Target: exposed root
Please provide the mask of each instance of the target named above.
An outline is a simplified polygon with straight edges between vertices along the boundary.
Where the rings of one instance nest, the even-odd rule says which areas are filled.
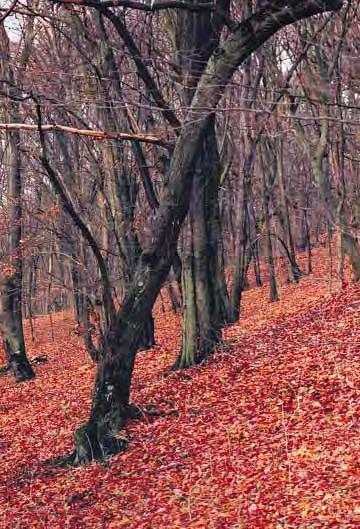
[[[94,424],[89,422],[76,430],[74,438],[75,446],[75,450],[66,460],[67,465],[77,466],[95,461],[106,461],[112,456],[121,452],[127,447],[128,439],[125,435],[117,434],[107,429],[102,425]]]

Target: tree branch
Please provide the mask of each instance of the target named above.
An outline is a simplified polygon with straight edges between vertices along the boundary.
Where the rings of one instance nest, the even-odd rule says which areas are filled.
[[[127,140],[159,145],[167,148],[171,148],[172,144],[154,136],[145,134],[137,133],[111,132],[99,130],[87,129],[80,129],[68,126],[57,124],[48,124],[44,125],[41,125],[42,132],[61,132],[76,135],[90,137],[96,140],[102,141],[107,140],[125,141]],[[38,131],[39,129],[38,125],[23,123],[0,123],[0,130],[4,130],[8,131],[12,130],[33,131]]]
[[[180,129],[181,124],[173,110],[169,106],[165,100],[153,77],[142,59],[140,51],[132,36],[120,18],[109,9],[97,6],[100,12],[111,22],[127,48],[136,66],[138,74],[144,83],[157,106],[161,109],[163,115],[168,122],[175,130]]]
[[[100,249],[90,230],[80,217],[76,211],[64,188],[55,171],[51,165],[48,158],[46,142],[42,120],[41,109],[38,103],[36,107],[38,119],[37,129],[39,134],[41,149],[41,154],[40,158],[43,166],[45,169],[56,194],[60,196],[64,209],[71,217],[75,225],[81,232],[84,238],[88,243],[98,264],[103,284],[104,295],[103,293],[105,311],[108,323],[114,322],[115,309],[111,293],[111,286],[105,262]]]
[[[151,236],[144,244],[144,253],[151,255],[161,254],[164,242],[168,237],[169,231],[174,231],[176,237],[187,212],[190,194],[185,191],[191,186],[193,177],[193,168],[199,147],[206,131],[209,119],[216,109],[228,83],[239,66],[258,48],[278,31],[284,27],[297,21],[325,12],[339,10],[342,6],[342,0],[311,0],[303,1],[294,0],[287,2],[281,2],[286,6],[272,6],[267,4],[241,23],[233,33],[228,37],[220,48],[210,59],[207,66],[200,79],[190,107],[173,152],[169,172],[169,186],[155,217],[152,225]]]
[[[55,4],[76,5],[99,8],[104,8],[121,7],[143,11],[148,12],[155,12],[166,9],[179,9],[194,12],[214,10],[214,2],[204,3],[191,3],[187,1],[175,0],[158,0],[153,2],[151,1],[145,3],[134,0],[105,0],[101,1],[93,0],[54,0]]]
[[[3,10],[2,10],[4,14],[0,17],[0,24],[3,23],[6,18],[12,14],[12,13],[15,9],[18,2],[18,0],[14,0],[11,5]]]

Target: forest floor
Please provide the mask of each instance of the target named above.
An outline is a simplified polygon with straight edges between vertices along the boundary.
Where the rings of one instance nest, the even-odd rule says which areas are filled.
[[[0,529],[122,529],[177,529],[181,528],[220,529],[360,529],[360,287],[349,283],[330,294],[326,250],[317,250],[314,273],[295,284],[280,285],[280,302],[268,304],[268,287],[254,288],[244,294],[241,321],[225,331],[226,344],[203,365],[164,377],[164,371],[175,359],[180,343],[180,316],[157,309],[156,325],[157,347],[138,354],[132,390],[133,401],[140,406],[153,405],[155,409],[173,413],[155,417],[146,415],[126,426],[129,448],[105,465],[95,463],[81,468],[59,468],[46,461],[71,451],[73,431],[88,417],[94,373],[94,368],[78,337],[70,314],[55,314],[52,326],[47,316],[35,320],[35,343],[29,342],[30,358],[45,353],[49,362],[36,367],[37,379],[17,385],[10,376],[0,378]]]

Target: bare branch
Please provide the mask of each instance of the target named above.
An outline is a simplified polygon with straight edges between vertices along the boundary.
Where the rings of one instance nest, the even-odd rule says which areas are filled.
[[[62,132],[75,135],[90,137],[96,140],[109,140],[124,141],[126,140],[154,144],[166,147],[171,149],[171,143],[151,135],[137,133],[111,132],[99,130],[85,129],[80,129],[59,124],[47,124],[41,126],[43,132]],[[33,131],[38,131],[38,126],[33,124],[21,123],[0,123],[0,130],[4,130],[8,131],[12,130]]]
[[[18,2],[18,0],[14,0],[10,6],[4,10],[4,14],[1,16],[0,20],[0,24],[10,15],[11,15],[15,8]]]
[[[191,3],[187,1],[177,0],[165,0],[149,1],[145,3],[134,0],[105,0],[101,1],[93,0],[54,0],[55,4],[76,5],[99,8],[123,7],[148,12],[154,12],[166,9],[178,9],[191,11],[193,12],[214,10],[214,2],[204,3]]]

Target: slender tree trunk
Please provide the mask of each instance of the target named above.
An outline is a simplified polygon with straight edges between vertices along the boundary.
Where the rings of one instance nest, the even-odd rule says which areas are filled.
[[[328,219],[327,224],[328,246],[329,266],[329,287],[330,293],[332,289],[333,273],[333,261],[332,240],[332,233],[330,221]]]
[[[260,261],[259,252],[259,244],[258,240],[256,240],[253,246],[254,246],[253,255],[254,253],[254,272],[255,276],[256,284],[258,287],[262,286],[261,273]]]
[[[247,248],[249,244],[249,220],[248,209],[251,198],[252,179],[252,175],[256,151],[254,139],[250,138],[249,114],[245,113],[244,119],[247,126],[247,131],[244,135],[245,157],[243,166],[242,197],[240,201],[240,192],[238,191],[237,203],[235,211],[235,223],[237,232],[235,239],[233,270],[233,282],[230,296],[231,300],[231,323],[237,322],[240,315],[242,292],[244,290],[247,279],[247,269],[246,258]],[[250,57],[246,63],[244,77],[244,93],[245,107],[251,108],[251,64]],[[248,10],[251,3],[248,3]]]
[[[173,312],[176,313],[180,310],[182,305],[180,299],[179,299],[175,289],[174,288],[171,277],[171,273],[170,275],[167,282],[167,288],[172,309]]]
[[[270,285],[270,301],[274,302],[279,300],[277,288],[274,257],[273,252],[273,248],[271,234],[271,226],[269,209],[270,197],[270,192],[268,180],[269,180],[267,173],[270,161],[263,151],[262,154],[261,158],[262,164],[262,194],[265,230],[266,252],[266,257],[268,266]],[[261,150],[265,151],[266,147]]]
[[[243,183],[243,193],[242,200],[238,197],[235,216],[237,229],[235,239],[233,275],[233,282],[231,290],[231,300],[230,304],[231,308],[231,313],[230,322],[234,323],[238,321],[240,315],[240,311],[242,294],[245,286],[246,270],[246,250],[249,242],[248,239],[248,220],[247,209],[251,183],[249,175],[244,174]]]
[[[78,256],[74,254],[70,258],[70,272],[72,280],[75,314],[79,329],[79,334],[83,337],[85,346],[91,358],[94,362],[98,362],[100,355],[99,350],[96,348],[92,339],[92,332],[93,328],[90,319],[90,301],[86,292],[86,288],[81,278],[81,269],[78,262]]]
[[[308,274],[312,273],[312,258],[311,239],[310,230],[308,218],[307,214],[307,210],[306,207],[303,211],[304,219],[304,225],[306,242],[307,254],[307,270]]]
[[[284,175],[283,156],[283,143],[282,139],[279,143],[277,151],[277,173],[279,177],[279,184],[282,207],[282,213],[283,228],[287,242],[287,245],[289,249],[289,257],[291,274],[295,282],[298,282],[302,274],[297,262],[290,217],[289,210],[288,197]]]

